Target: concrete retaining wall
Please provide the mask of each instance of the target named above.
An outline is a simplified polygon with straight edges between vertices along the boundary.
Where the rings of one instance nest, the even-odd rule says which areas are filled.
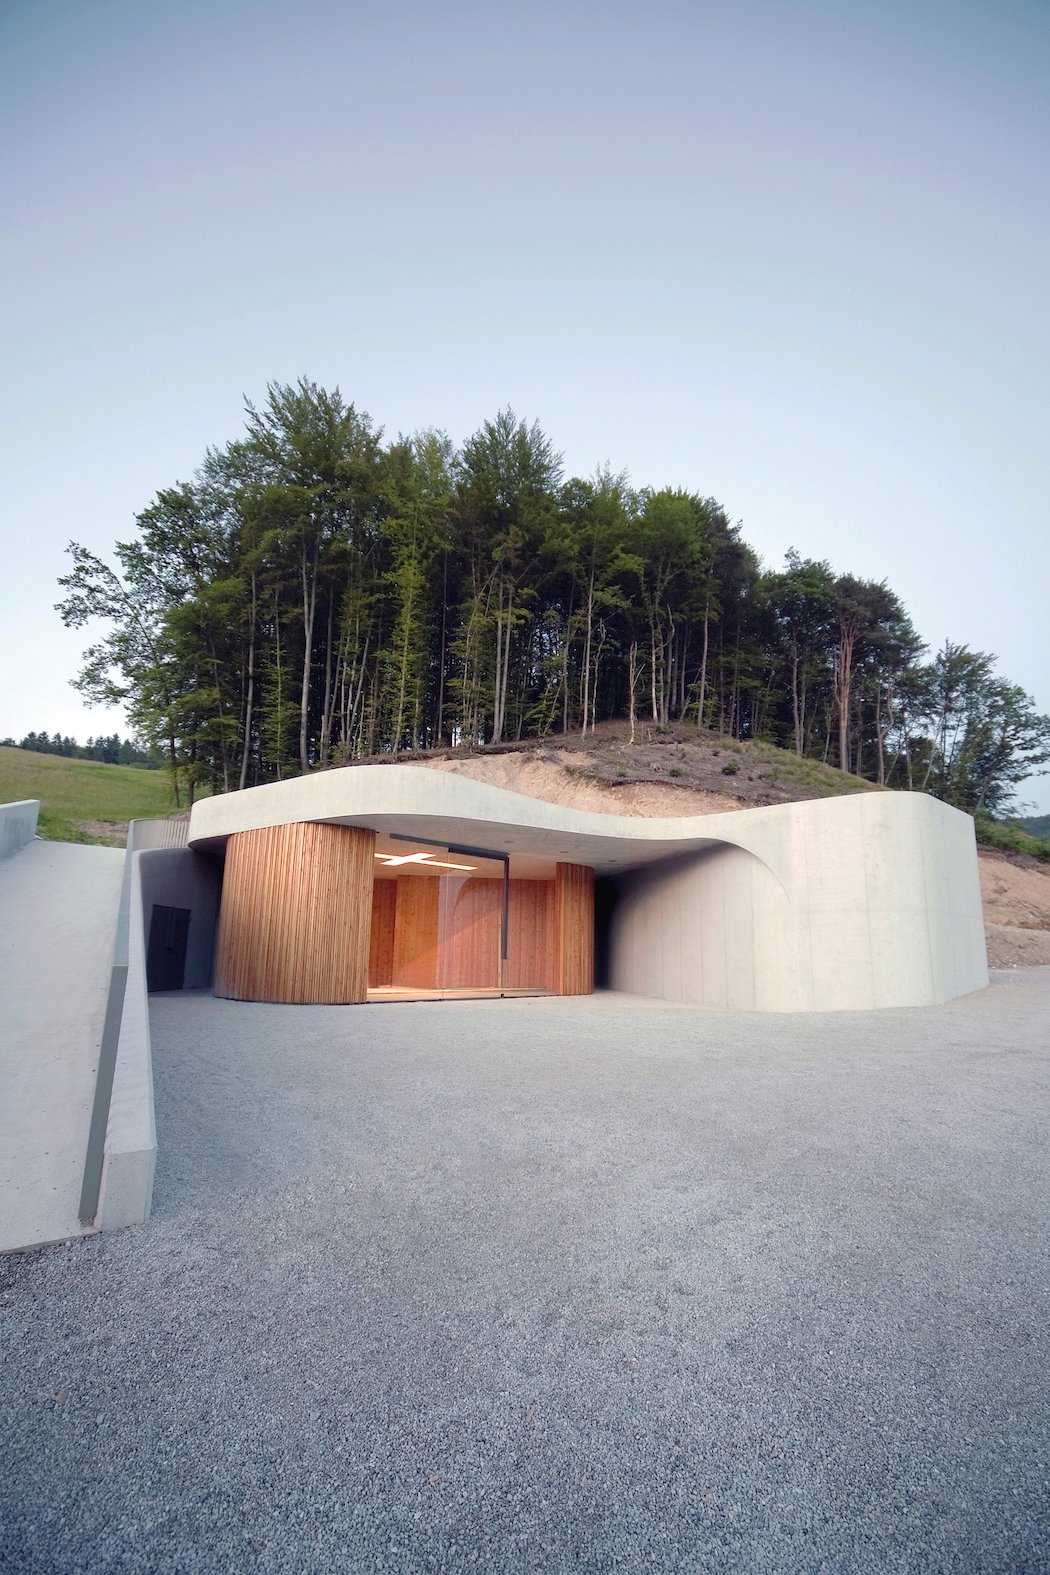
[[[38,800],[27,800],[0,805],[0,859],[9,856],[34,839],[41,805]]]
[[[128,845],[133,852],[151,849],[184,848],[188,845],[189,821],[157,818],[144,818],[134,820],[130,823]]]
[[[187,988],[209,985],[221,872],[216,861],[186,850],[187,822],[137,820],[130,825],[114,964],[114,990],[123,989],[96,1223],[99,1229],[114,1229],[144,1222],[150,1214],[156,1158],[156,1141],[146,965],[150,921],[154,903],[191,909],[186,972]]]
[[[222,867],[218,859],[183,849],[150,849],[137,854],[145,947],[148,943],[153,906],[157,904],[190,910],[184,985],[185,989],[208,988],[211,984]]]
[[[150,1035],[145,970],[145,943],[140,886],[135,865],[142,855],[128,851],[126,873],[127,899],[127,970],[117,1046],[96,1225],[100,1230],[115,1229],[144,1222],[150,1215],[156,1157],[156,1143]]]

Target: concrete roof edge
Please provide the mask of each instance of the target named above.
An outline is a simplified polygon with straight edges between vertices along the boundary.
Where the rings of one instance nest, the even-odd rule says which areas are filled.
[[[815,821],[825,825],[871,814],[897,816],[956,813],[924,795],[900,793],[856,794],[704,815],[648,818],[584,811],[484,783],[463,775],[411,764],[378,764],[335,769],[204,799],[193,806],[189,831],[190,847],[215,846],[237,832],[303,821],[351,824],[474,843],[488,835],[490,845],[559,853],[598,868],[614,868],[697,850],[717,842],[739,847],[772,865],[779,864],[795,829]]]

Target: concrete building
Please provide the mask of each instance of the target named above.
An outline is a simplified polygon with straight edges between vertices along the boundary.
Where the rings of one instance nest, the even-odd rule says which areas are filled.
[[[198,859],[200,892],[218,892],[223,861],[213,984],[218,995],[247,1000],[344,1003],[451,994],[588,993],[596,984],[698,1006],[782,1012],[935,1004],[983,987],[988,979],[973,821],[921,794],[869,793],[702,817],[653,819],[584,813],[423,767],[392,765],[336,770],[203,800],[191,812],[188,857]],[[204,963],[200,939],[212,922],[208,896],[182,912],[187,947],[196,933],[197,975]]]

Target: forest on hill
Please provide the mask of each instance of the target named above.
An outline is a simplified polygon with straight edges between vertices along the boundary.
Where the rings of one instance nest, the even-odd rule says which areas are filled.
[[[894,590],[790,551],[782,569],[764,567],[718,500],[677,489],[635,488],[607,467],[588,479],[566,478],[550,438],[504,409],[457,449],[434,429],[384,443],[382,431],[338,393],[304,381],[270,385],[264,403],[247,406],[244,436],[207,452],[194,478],[159,490],[110,564],[75,542],[58,609],[71,628],[102,619],[106,633],[88,651],[76,685],[92,702],[124,701],[137,737],[164,752],[179,792],[225,791],[352,760],[440,745],[476,745],[588,731],[605,719],[688,725],[729,738],[769,742],[888,786],[926,791],[970,811],[1003,812],[1018,782],[1050,758],[1050,726],[1022,688],[997,674],[993,657],[952,642],[930,657]]]
[[[17,741],[12,738],[0,739],[0,745],[14,747],[40,754],[50,754],[72,759],[85,759],[110,764],[142,766],[149,769],[161,769],[164,763],[156,750],[146,750],[132,738],[124,739],[117,734],[89,737],[83,746],[73,736],[32,730]]]

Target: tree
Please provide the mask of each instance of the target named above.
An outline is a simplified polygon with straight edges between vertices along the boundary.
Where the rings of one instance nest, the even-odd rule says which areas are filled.
[[[529,576],[555,512],[555,491],[561,476],[561,459],[536,422],[529,428],[509,407],[485,424],[464,446],[459,469],[458,506],[461,548],[468,564],[467,596],[462,611],[461,730],[465,736],[478,736],[484,712],[491,717],[490,742],[501,742],[506,729],[512,658],[536,595]],[[479,684],[484,683],[492,699],[486,708]]]
[[[1037,714],[1032,700],[1022,688],[995,675],[994,657],[948,641],[922,674],[923,708],[932,733],[926,752],[926,768],[921,786],[943,800],[969,812],[1001,813],[1010,807],[1016,785],[1050,760],[1050,718]]]
[[[68,626],[104,625],[75,682],[90,699],[127,702],[134,729],[147,745],[163,748],[178,791],[225,790],[372,754],[450,742],[494,741],[575,728],[585,737],[605,718],[649,713],[656,724],[691,720],[739,738],[767,738],[891,785],[924,788],[966,808],[989,810],[1008,804],[1015,782],[1048,759],[1046,725],[1022,690],[996,675],[992,658],[951,645],[923,667],[920,641],[889,585],[840,574],[791,550],[783,571],[767,573],[716,499],[674,488],[636,492],[610,467],[562,483],[560,458],[541,429],[502,409],[457,451],[443,433],[427,431],[385,445],[367,414],[304,378],[294,385],[271,384],[260,407],[248,403],[243,436],[206,454],[194,477],[158,491],[111,562],[74,543],[59,608]],[[126,759],[117,735],[89,742],[91,751]],[[40,734],[36,746],[77,753],[72,739]]]
[[[677,626],[687,618],[686,604],[693,577],[704,559],[697,497],[679,490],[643,491],[640,514],[635,522],[631,547],[637,567],[638,595],[647,626],[651,714],[654,722],[668,722],[678,688],[680,646],[676,645]]]
[[[94,703],[111,704],[127,701],[128,716],[143,738],[166,745],[176,807],[180,806],[179,784],[178,661],[167,637],[164,620],[167,604],[163,586],[134,545],[118,544],[117,553],[125,572],[124,577],[85,547],[71,542],[67,550],[73,560],[73,569],[58,581],[68,594],[56,607],[67,627],[80,628],[96,619],[110,624],[109,631],[85,652],[84,665],[72,685]]]
[[[853,712],[855,670],[862,658],[878,651],[887,651],[895,644],[902,653],[915,636],[902,604],[885,582],[864,581],[843,574],[834,583],[834,608],[837,630],[833,677],[834,699],[838,730],[838,763],[843,772],[851,769],[850,747]]]
[[[300,652],[299,764],[303,774],[311,767],[315,734],[329,732],[332,697],[332,626],[335,616],[335,583],[341,571],[352,570],[360,540],[377,505],[380,434],[373,430],[370,418],[344,402],[338,388],[329,392],[303,378],[295,385],[269,384],[266,402],[260,409],[247,402],[247,447],[259,461],[260,477],[252,499],[252,512],[260,528],[260,548],[264,555],[294,573],[301,599]],[[324,713],[319,727],[311,729],[311,708],[319,611],[327,623],[323,657],[326,686]]]
[[[804,559],[792,548],[787,552],[785,572],[766,576],[765,587],[775,631],[776,659],[786,669],[789,686],[792,748],[800,759],[807,751],[811,740],[813,691],[830,672],[830,656],[834,643],[834,580],[828,563]]]
[[[394,749],[419,746],[424,740],[428,680],[430,676],[437,594],[433,571],[439,557],[448,555],[451,539],[454,486],[452,445],[445,434],[428,430],[392,446],[386,457],[384,530],[389,540],[390,566],[384,579],[393,599],[393,619],[383,665],[387,675],[385,721]],[[433,729],[439,734],[442,699],[439,681]],[[437,655],[438,666],[443,670],[444,648]]]
[[[595,726],[602,658],[616,643],[613,627],[615,617],[627,609],[626,581],[642,572],[641,560],[627,550],[637,505],[624,474],[615,475],[607,468],[599,468],[591,481],[573,477],[561,489],[557,514],[544,548],[554,579],[564,587],[559,619],[561,660],[554,663],[559,675],[563,731],[579,722],[582,737]]]

